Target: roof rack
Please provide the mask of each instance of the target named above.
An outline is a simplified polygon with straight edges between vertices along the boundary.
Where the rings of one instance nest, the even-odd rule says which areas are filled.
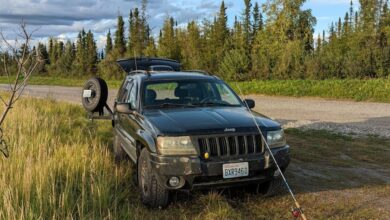
[[[135,74],[139,74],[137,73],[144,74],[150,75],[150,72],[146,70],[134,70],[130,72],[129,71],[128,75]]]
[[[213,75],[208,72],[203,70],[185,70],[180,72],[194,72],[201,73],[207,75]]]

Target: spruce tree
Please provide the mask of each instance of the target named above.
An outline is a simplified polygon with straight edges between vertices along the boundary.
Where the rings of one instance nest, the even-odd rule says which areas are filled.
[[[319,52],[321,51],[322,41],[321,36],[322,35],[318,34],[317,41],[317,46],[316,44],[317,48],[316,47],[318,53]]]
[[[339,17],[337,25],[337,35],[340,39],[342,31],[342,26],[341,17]]]
[[[124,34],[124,24],[123,17],[119,15],[117,19],[117,29],[115,33],[115,42],[114,46],[115,50],[119,53],[120,56],[123,56],[126,51],[126,44]]]
[[[87,70],[89,74],[93,74],[96,73],[96,65],[98,60],[97,49],[96,43],[94,39],[93,33],[89,30],[86,36],[86,40],[87,56],[87,65],[88,70]]]
[[[349,34],[350,30],[350,18],[348,12],[345,14],[343,26],[343,35],[345,35]]]
[[[75,57],[74,58],[73,46],[71,42],[69,41],[67,41],[65,45],[64,53],[60,60],[58,64],[58,73],[59,71],[62,75],[69,76],[72,74],[72,68]]]
[[[108,54],[110,53],[113,47],[112,42],[111,34],[110,29],[107,34],[106,41],[105,53]]]
[[[251,33],[252,33],[251,26],[252,28],[251,15],[251,6],[252,8],[251,0],[244,0],[245,6],[245,8],[243,14],[243,30],[244,32],[246,45],[249,45],[252,38]]]
[[[253,23],[252,32],[253,30],[252,38],[254,38],[256,36],[257,32],[262,30],[262,25],[263,27],[262,20],[262,15],[260,11],[259,5],[256,1],[253,11]]]
[[[76,44],[76,53],[75,58],[74,73],[75,71],[77,75],[82,76],[87,74],[88,72],[87,59],[88,53],[86,45],[86,33],[84,29],[81,29],[83,30],[79,32]]]
[[[50,37],[49,40],[49,52],[48,50],[49,56],[49,64],[51,63],[55,63],[54,52],[54,45],[53,41],[54,41],[52,37]]]
[[[354,13],[353,2],[352,0],[350,2],[350,7],[349,12],[350,18],[349,19],[350,25],[348,26],[353,27],[353,17]]]
[[[180,49],[178,43],[177,38],[174,27],[175,23],[174,18],[170,17],[165,20],[164,25],[160,34],[161,35],[159,39],[158,55],[162,57],[167,58],[178,60],[180,60]]]

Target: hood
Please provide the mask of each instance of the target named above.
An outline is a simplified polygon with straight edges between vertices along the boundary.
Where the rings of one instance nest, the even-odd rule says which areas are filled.
[[[215,133],[226,133],[232,132],[240,133],[254,132],[258,131],[251,115],[247,109],[238,107],[233,108],[221,107],[207,107],[205,108],[194,108],[146,110],[143,114],[159,132],[162,135],[197,135]],[[280,124],[266,117],[254,112],[257,122],[262,130],[271,130],[280,129]]]

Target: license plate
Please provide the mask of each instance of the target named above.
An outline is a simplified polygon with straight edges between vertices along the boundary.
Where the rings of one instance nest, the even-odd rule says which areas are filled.
[[[249,172],[249,169],[248,162],[244,162],[242,163],[235,163],[223,164],[223,178],[227,179],[232,178],[234,178],[248,176]]]

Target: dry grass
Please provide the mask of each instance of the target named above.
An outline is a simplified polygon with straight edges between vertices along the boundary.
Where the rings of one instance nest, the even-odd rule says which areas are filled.
[[[23,99],[12,111],[4,127],[5,134],[9,139],[11,157],[7,159],[0,157],[0,219],[188,219],[287,219],[292,217],[289,211],[292,205],[288,195],[271,198],[264,198],[244,190],[231,190],[208,192],[195,192],[190,195],[180,194],[174,197],[174,202],[165,210],[147,210],[139,201],[139,195],[132,178],[132,166],[129,162],[115,167],[110,150],[112,137],[110,123],[102,122],[92,124],[85,119],[85,114],[81,107],[47,100]],[[390,217],[390,163],[390,141],[374,139],[354,139],[322,132],[301,132],[297,130],[289,130],[288,135],[294,159],[287,174],[293,188],[297,190],[299,199],[311,219],[381,219]]]

